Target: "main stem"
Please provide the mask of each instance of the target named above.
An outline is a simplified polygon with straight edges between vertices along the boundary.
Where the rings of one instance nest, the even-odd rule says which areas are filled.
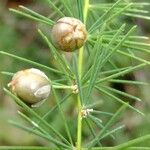
[[[81,113],[82,107],[79,93],[78,95],[78,118],[77,133],[77,150],[81,150],[81,146],[82,134],[82,117]],[[79,55],[78,68],[79,77],[81,80],[82,71],[83,57],[83,46],[79,51]]]
[[[78,95],[78,118],[77,133],[77,150],[81,150],[82,148],[81,144],[82,146],[82,113],[81,115],[82,107],[79,93]],[[78,68],[79,78],[80,80],[82,75],[83,59],[83,54],[84,48],[82,48],[84,47],[80,48],[79,53]],[[85,0],[84,3],[84,7],[83,14],[84,22],[86,25],[86,21],[89,5],[89,0]]]

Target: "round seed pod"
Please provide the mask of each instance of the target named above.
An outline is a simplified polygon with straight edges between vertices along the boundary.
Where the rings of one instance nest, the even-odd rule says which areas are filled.
[[[51,35],[53,42],[55,46],[55,47],[59,49],[67,52],[71,52],[77,49],[78,49],[83,46],[86,41],[87,37],[87,32],[85,26],[80,20],[70,17],[66,17],[59,19],[53,27],[52,30]]]
[[[29,69],[27,69],[25,70],[19,71],[15,74],[14,75],[11,82],[7,85],[10,87],[11,87],[13,93],[18,96],[21,100],[33,107],[36,107],[43,103],[45,99],[49,96],[51,88],[48,77],[45,74],[45,73],[37,69],[33,68]]]

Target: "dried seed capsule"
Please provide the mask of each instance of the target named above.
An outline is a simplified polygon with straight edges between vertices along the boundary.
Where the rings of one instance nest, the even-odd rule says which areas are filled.
[[[41,104],[49,96],[51,87],[49,83],[49,80],[47,76],[41,71],[37,69],[33,68],[29,69],[27,69],[25,70],[19,71],[13,76],[12,81],[7,85],[11,87],[13,93],[17,95],[20,98],[26,103],[32,106],[33,107],[35,107]]]
[[[64,51],[71,52],[82,47],[86,40],[87,36],[87,32],[85,26],[80,20],[70,17],[66,17],[59,19],[53,27],[52,30],[52,34],[51,34],[53,42],[56,47],[57,48]]]

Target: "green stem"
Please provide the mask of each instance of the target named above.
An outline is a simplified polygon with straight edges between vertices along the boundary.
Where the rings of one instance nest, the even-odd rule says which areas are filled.
[[[81,144],[82,146],[82,113],[81,115],[82,108],[80,96],[78,93],[78,117],[77,132],[77,150],[81,150],[82,148]],[[81,79],[82,75],[83,60],[83,56],[84,52],[83,54],[84,50],[84,47],[82,47],[81,49],[80,47],[79,54],[78,67],[79,79]],[[86,25],[87,16],[89,5],[89,0],[85,0],[84,3],[84,8],[83,12],[84,22]]]
[[[79,94],[78,96],[78,119],[77,132],[77,150],[81,150],[81,146],[82,136],[82,119],[81,112],[82,108]]]
[[[53,85],[53,88],[56,89],[72,89],[74,87],[72,86],[60,85]]]
[[[85,0],[84,7],[84,13],[83,11],[84,17],[83,15],[84,19],[84,23],[86,23],[87,17],[89,6],[89,0]]]
[[[82,120],[81,111],[82,109],[80,96],[78,93],[78,117],[77,132],[77,150],[81,150],[81,146],[82,136]],[[79,77],[81,80],[82,73],[83,59],[83,48],[84,47],[80,48],[79,53],[78,68]]]

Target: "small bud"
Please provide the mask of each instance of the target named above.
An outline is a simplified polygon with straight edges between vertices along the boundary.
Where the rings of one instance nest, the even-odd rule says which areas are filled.
[[[34,107],[39,106],[37,105],[43,103],[44,100],[49,97],[51,87],[49,83],[49,79],[48,78],[45,74],[45,73],[37,69],[33,68],[30,69],[26,69],[26,70],[19,71],[15,74],[14,75],[11,82],[7,85],[10,87],[11,87],[13,93],[17,95],[20,98],[26,103]]]
[[[78,91],[78,86],[76,85],[72,85],[71,90],[72,88],[72,93],[75,94],[76,94],[80,91]]]
[[[81,112],[82,118],[86,118],[92,111],[93,113],[93,109],[82,109]]]
[[[59,19],[53,27],[52,30],[52,34],[51,34],[54,45],[59,49],[67,52],[71,52],[77,49],[78,49],[83,46],[86,41],[87,37],[87,32],[85,26],[80,20],[70,17],[65,17],[60,19]]]

